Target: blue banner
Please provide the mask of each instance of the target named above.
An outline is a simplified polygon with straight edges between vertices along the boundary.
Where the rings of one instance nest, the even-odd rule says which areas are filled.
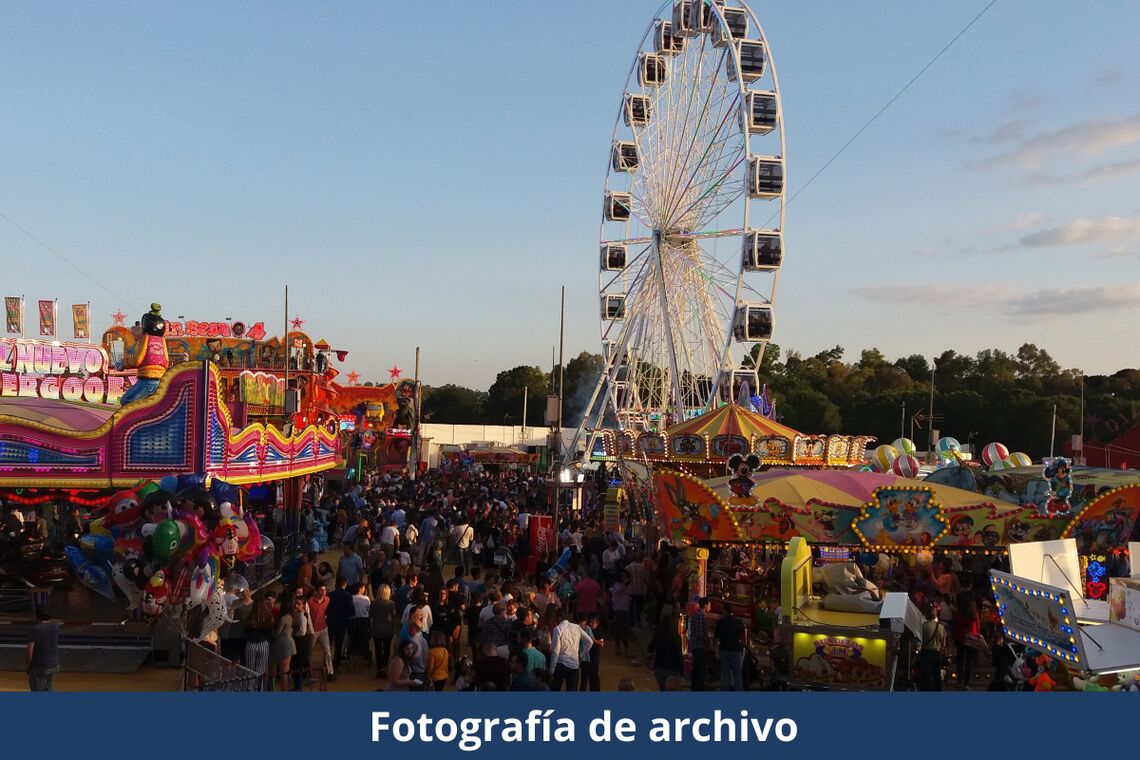
[[[1092,736],[1101,727],[1128,725],[1139,704],[1131,694],[948,693],[944,694],[805,693],[675,694],[396,694],[380,693],[122,694],[0,694],[0,725],[5,733],[5,750],[15,758],[27,753],[74,760],[99,757],[224,758],[236,757],[353,758],[402,756],[524,758],[595,758],[651,752],[654,760],[699,758],[701,752],[741,752],[740,757],[820,757],[820,753],[958,759],[965,753],[1056,756],[1065,748],[1096,742],[1101,752],[1128,751],[1112,734]],[[1043,716],[1064,716],[1063,721],[1043,722]]]

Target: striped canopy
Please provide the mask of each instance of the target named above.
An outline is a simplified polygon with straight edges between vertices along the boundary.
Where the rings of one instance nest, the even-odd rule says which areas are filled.
[[[722,406],[717,409],[681,423],[669,427],[667,431],[670,437],[687,434],[715,436],[722,435],[739,435],[747,439],[754,435],[758,437],[771,436],[782,436],[792,440],[801,434],[793,429],[778,423],[733,403]]]

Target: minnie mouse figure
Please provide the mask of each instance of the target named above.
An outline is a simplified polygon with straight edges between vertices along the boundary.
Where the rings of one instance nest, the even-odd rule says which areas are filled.
[[[1049,514],[1063,514],[1071,510],[1070,498],[1072,494],[1072,481],[1069,462],[1063,458],[1057,458],[1044,469],[1044,476],[1049,482],[1051,494],[1047,507]]]
[[[744,498],[749,498],[755,485],[751,476],[760,463],[759,458],[755,455],[743,456],[739,454],[735,454],[728,459],[728,473],[733,476],[729,481],[729,486],[732,494],[737,497]]]

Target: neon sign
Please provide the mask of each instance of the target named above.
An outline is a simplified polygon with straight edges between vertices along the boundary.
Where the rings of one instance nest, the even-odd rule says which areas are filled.
[[[100,347],[90,344],[0,338],[0,396],[116,404],[132,382],[127,376],[105,376],[109,365],[106,352]]]
[[[188,320],[184,323],[180,321],[167,321],[165,337],[243,338],[249,340],[258,341],[264,338],[266,334],[263,322],[257,322],[248,326],[243,321],[228,322],[224,321],[218,322]]]

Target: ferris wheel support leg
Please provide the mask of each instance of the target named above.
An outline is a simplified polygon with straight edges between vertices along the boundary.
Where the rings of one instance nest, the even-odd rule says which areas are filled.
[[[659,293],[663,317],[666,323],[666,342],[670,360],[673,391],[675,396],[674,407],[679,421],[684,415],[684,400],[681,385],[681,381],[674,338],[672,331],[669,325],[670,315],[665,276],[664,264],[661,251],[660,240],[661,233],[655,230],[653,238],[653,248],[657,264]]]

